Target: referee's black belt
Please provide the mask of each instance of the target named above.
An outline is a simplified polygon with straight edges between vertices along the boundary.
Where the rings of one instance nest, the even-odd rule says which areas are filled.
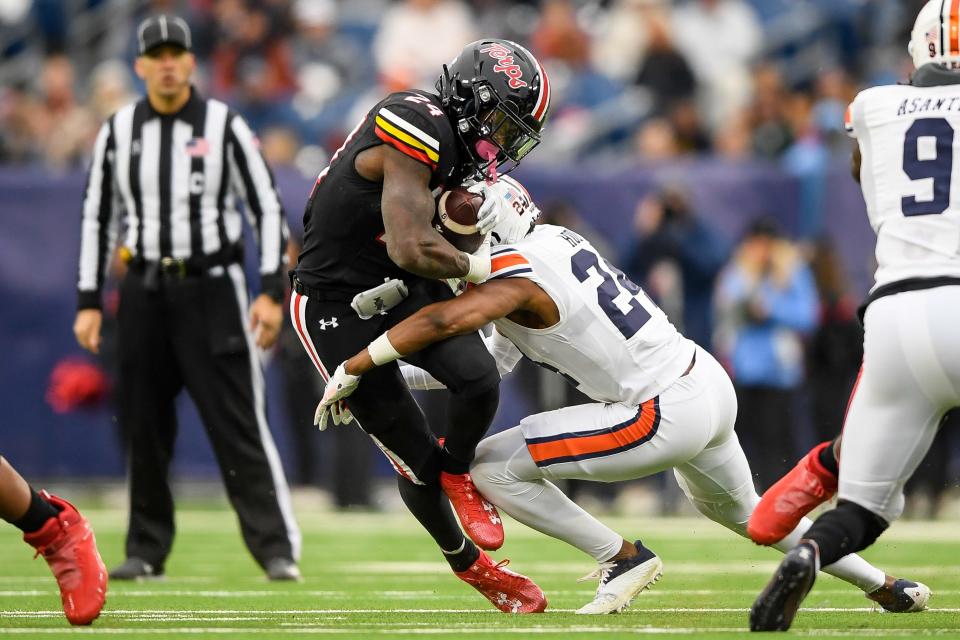
[[[313,300],[320,301],[345,302],[349,303],[353,299],[354,295],[342,291],[326,289],[319,289],[311,287],[305,284],[291,271],[290,276],[292,290],[299,294],[307,297]]]
[[[225,267],[240,262],[243,257],[243,245],[236,244],[215,253],[185,258],[164,257],[157,261],[147,260],[139,256],[134,256],[127,262],[128,268],[135,272],[143,274],[150,273],[156,274],[168,279],[181,279],[203,275],[210,269],[218,266]]]

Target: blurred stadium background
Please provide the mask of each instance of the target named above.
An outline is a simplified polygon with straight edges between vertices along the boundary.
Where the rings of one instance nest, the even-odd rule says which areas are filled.
[[[517,170],[549,219],[581,231],[654,296],[682,329],[728,364],[743,398],[772,389],[781,401],[761,405],[737,427],[763,488],[813,443],[836,434],[860,358],[855,306],[871,284],[873,240],[858,187],[849,177],[849,143],[843,132],[843,112],[860,87],[902,81],[911,71],[905,43],[921,0],[472,0],[3,0],[0,5],[0,340],[1,450],[25,476],[98,488],[123,486],[124,462],[110,396],[113,366],[109,344],[100,360],[84,356],[71,335],[85,165],[100,121],[142,91],[132,71],[136,23],[151,12],[179,13],[193,28],[200,92],[223,99],[248,118],[275,173],[293,234],[299,234],[303,204],[315,177],[364,112],[386,92],[406,87],[431,88],[438,71],[467,42],[481,36],[507,37],[526,44],[548,68],[555,96],[544,142]],[[317,378],[292,333],[269,355],[270,417],[289,480],[316,504],[379,509],[389,507],[390,469],[355,428],[315,433],[310,419],[319,394]],[[753,231],[778,235],[774,253],[794,295],[789,320],[760,331],[741,307],[723,300],[724,273],[747,267]],[[913,516],[959,517],[957,429],[945,428],[911,487]],[[506,381],[495,429],[510,427],[526,414],[581,400],[554,375],[525,367]],[[195,413],[185,397],[174,473],[180,481],[216,484],[218,472]],[[679,506],[671,478],[634,483],[635,507],[670,513]],[[616,489],[570,487],[593,504],[623,507]],[[442,403],[423,398],[436,429],[443,430]]]

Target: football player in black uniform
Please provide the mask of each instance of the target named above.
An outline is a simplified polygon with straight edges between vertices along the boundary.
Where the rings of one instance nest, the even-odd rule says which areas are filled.
[[[455,249],[432,227],[437,193],[472,179],[482,182],[512,168],[538,144],[550,101],[549,82],[540,64],[527,50],[510,41],[489,39],[470,43],[441,75],[435,93],[408,90],[391,94],[371,109],[319,176],[305,209],[304,244],[293,278],[291,317],[303,344],[325,381],[332,369],[419,308],[454,295],[441,279],[460,278],[479,283],[490,274],[489,244],[472,256]],[[499,374],[478,333],[440,342],[409,360],[429,372],[451,391],[445,444],[438,443],[394,362],[371,373],[334,417],[335,422],[349,421],[350,413],[394,465],[403,502],[437,542],[456,575],[479,590],[500,610],[508,612],[542,612],[547,602],[535,583],[496,564],[479,547],[496,550],[503,542],[502,526],[495,509],[478,494],[467,473],[476,445],[486,432],[498,407]],[[498,216],[492,197],[481,211],[478,227],[482,233],[493,227]],[[464,536],[448,505],[448,497],[471,539]]]

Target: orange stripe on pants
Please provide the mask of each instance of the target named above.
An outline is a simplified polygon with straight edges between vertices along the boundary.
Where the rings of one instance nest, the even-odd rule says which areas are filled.
[[[528,450],[537,465],[554,459],[592,457],[627,447],[648,437],[657,423],[656,397],[641,404],[639,415],[635,421],[619,429],[593,435],[584,435],[570,434],[570,437],[546,442],[528,442]]]

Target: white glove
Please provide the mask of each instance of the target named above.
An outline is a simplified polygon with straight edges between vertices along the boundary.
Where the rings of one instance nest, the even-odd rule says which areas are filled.
[[[467,273],[463,278],[466,282],[477,284],[481,283],[487,279],[490,275],[492,266],[491,261],[491,239],[489,234],[484,236],[479,247],[471,254],[467,254],[469,261],[469,268]]]
[[[485,180],[467,187],[470,192],[484,195],[484,201],[479,210],[476,226],[479,233],[486,235],[495,227],[502,217],[504,207],[510,206],[504,198],[506,191],[503,184],[499,183],[488,184]]]
[[[316,409],[314,422],[322,432],[327,426],[328,415],[333,417],[334,424],[346,424],[353,420],[352,414],[342,400],[352,394],[359,384],[361,377],[347,374],[342,362],[328,381],[321,401]]]

